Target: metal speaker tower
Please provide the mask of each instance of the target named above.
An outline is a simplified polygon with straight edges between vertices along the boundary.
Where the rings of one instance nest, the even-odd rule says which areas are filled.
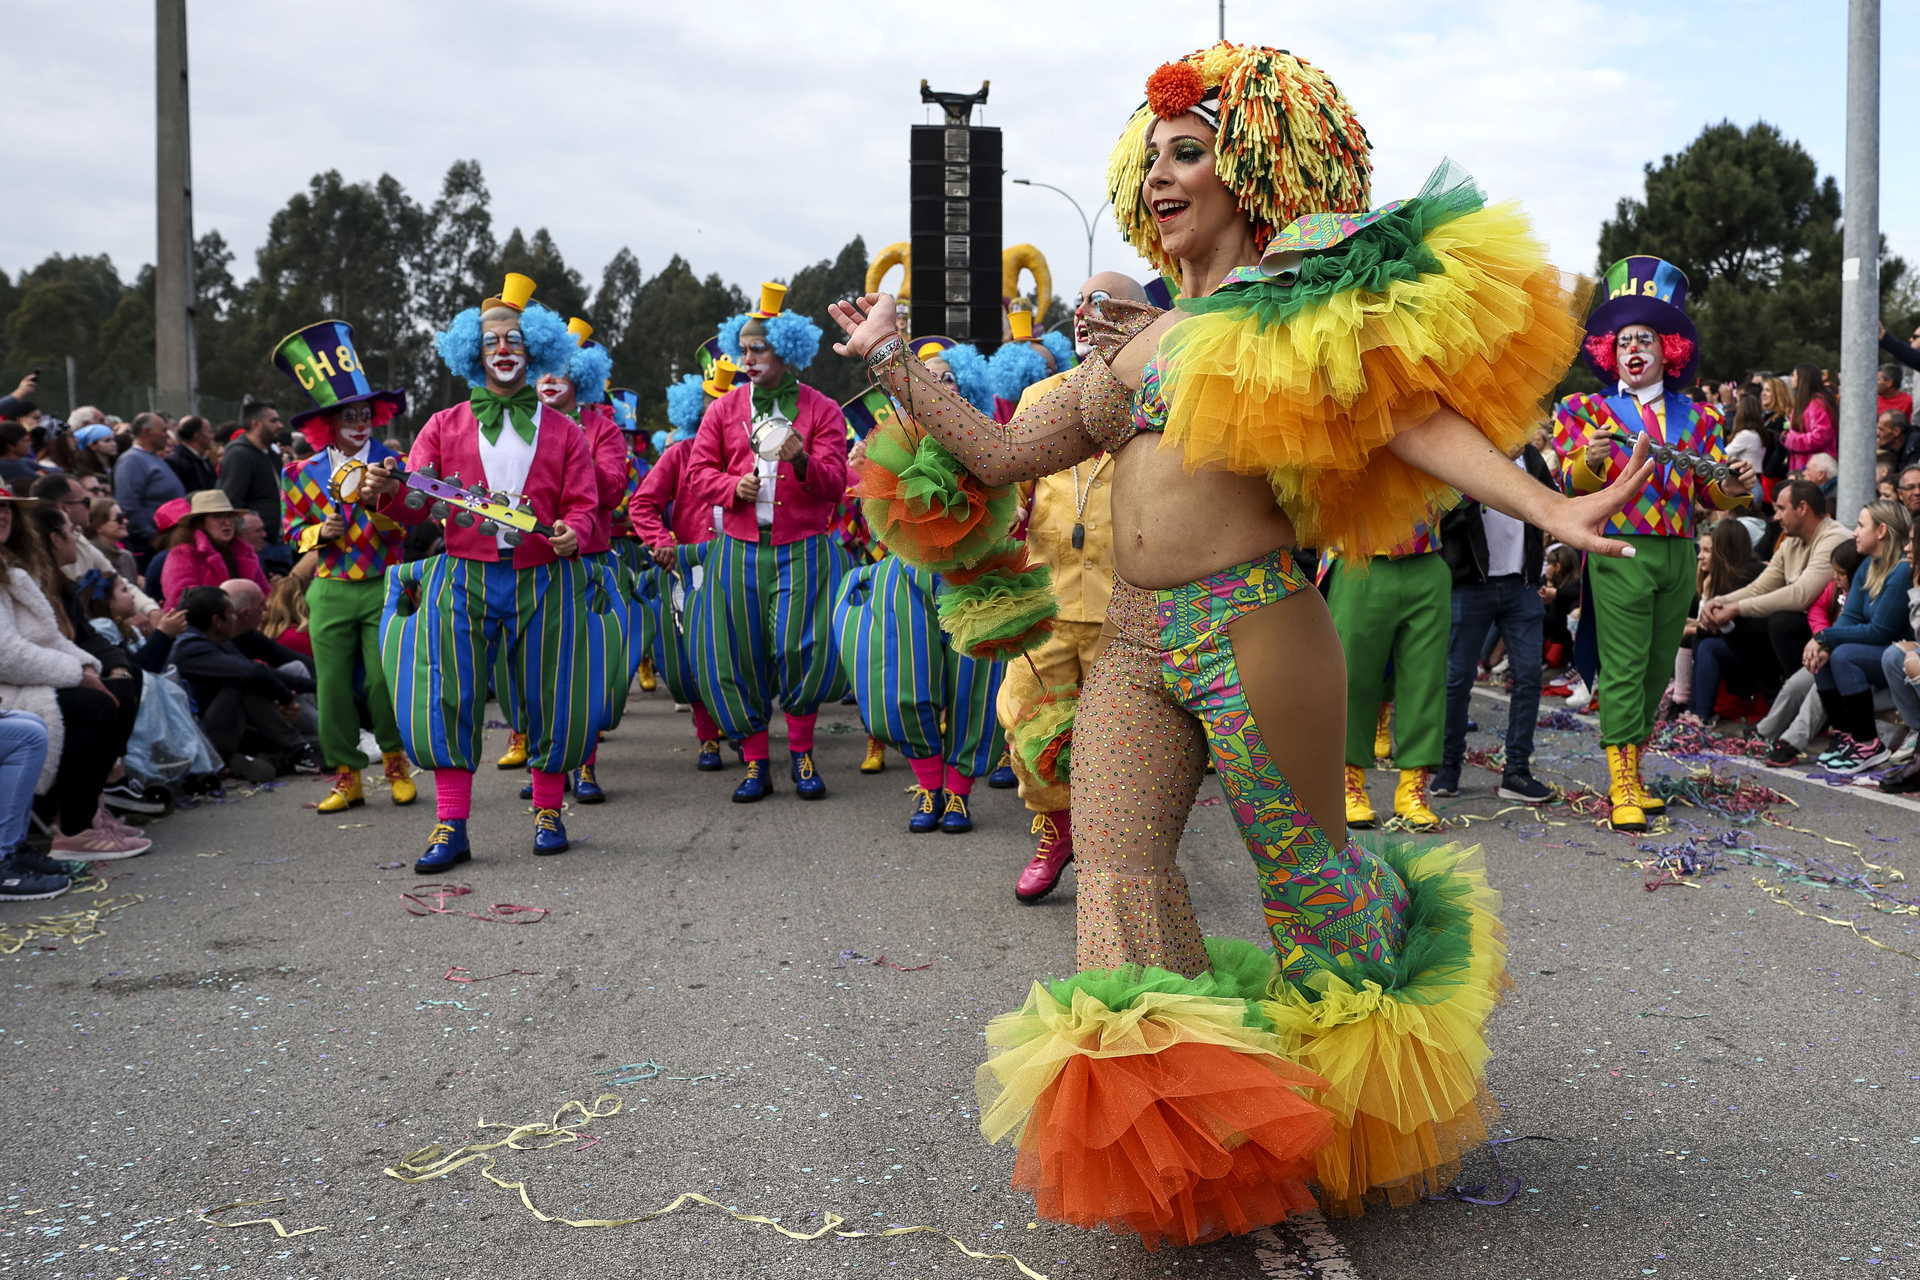
[[[1002,337],[1004,308],[1001,296],[1002,212],[1002,141],[1000,129],[971,125],[973,109],[986,103],[990,81],[971,94],[932,91],[923,79],[920,87],[922,102],[940,105],[946,118],[942,124],[912,126],[910,144],[910,216],[912,331],[915,335],[939,333],[977,346],[984,354],[995,349]]]

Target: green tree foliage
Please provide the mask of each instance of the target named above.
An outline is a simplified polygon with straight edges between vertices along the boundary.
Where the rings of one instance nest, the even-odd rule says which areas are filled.
[[[1708,127],[1683,151],[1646,166],[1644,195],[1621,199],[1599,236],[1599,269],[1629,254],[1652,254],[1668,259],[1688,274],[1691,290],[1689,311],[1700,333],[1703,377],[1741,377],[1753,370],[1783,370],[1802,363],[1838,368],[1842,247],[1840,191],[1831,177],[1822,179],[1806,150],[1763,121],[1744,129],[1724,121]],[[1888,255],[1882,242],[1880,282],[1883,300],[1900,294],[1905,262]]]
[[[869,257],[862,237],[856,236],[833,259],[820,261],[796,271],[789,283],[784,305],[789,310],[806,315],[822,328],[821,352],[803,380],[842,403],[864,387],[865,377],[858,363],[833,354],[830,343],[840,330],[827,314],[828,305],[839,298],[863,293]]]
[[[714,334],[719,323],[747,308],[746,294],[712,274],[701,280],[685,260],[675,254],[661,271],[644,282],[635,295],[629,321],[619,343],[613,348],[615,382],[639,390],[641,421],[650,426],[665,426],[665,387],[683,373],[698,371],[697,348]]]
[[[603,272],[600,285],[594,296],[588,318],[596,325],[596,337],[610,349],[618,348],[632,318],[633,308],[644,279],[638,259],[624,245],[608,263]]]

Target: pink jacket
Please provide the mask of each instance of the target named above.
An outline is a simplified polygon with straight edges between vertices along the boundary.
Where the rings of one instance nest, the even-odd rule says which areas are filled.
[[[162,574],[164,605],[168,610],[178,608],[181,597],[189,589],[200,586],[219,586],[228,579],[241,578],[253,581],[265,594],[271,591],[255,549],[236,536],[228,545],[224,556],[203,530],[196,530],[191,540],[177,545],[167,552]]]
[[[789,462],[779,463],[771,541],[778,546],[829,532],[847,481],[847,423],[834,400],[803,384],[799,386],[794,427],[803,439],[804,476]],[[747,432],[752,415],[751,385],[739,386],[710,404],[696,435],[678,501],[703,509],[716,505],[723,507],[723,529],[729,536],[752,542],[759,539],[754,502],[736,497],[738,479],[754,471],[756,461]]]
[[[599,518],[599,490],[588,436],[570,417],[543,405],[536,420],[535,452],[524,489],[536,516],[548,525],[563,519],[580,538],[583,550]],[[434,414],[424,425],[407,455],[410,467],[432,464],[443,478],[457,475],[467,488],[488,485],[479,450],[479,425],[469,405],[463,402]],[[475,526],[464,528],[449,519],[445,529],[447,553],[461,559],[496,561],[501,559],[496,539]],[[517,570],[550,563],[558,558],[547,538],[529,534],[513,552],[512,563]],[[381,499],[380,513],[405,524],[416,524],[428,519],[428,508],[412,509],[404,503],[404,486]]]
[[[629,504],[631,522],[636,535],[649,547],[695,544],[712,539],[711,504],[701,505],[687,497],[686,468],[693,451],[693,441],[684,440],[671,443],[641,482]]]
[[[1837,430],[1831,414],[1822,400],[1814,399],[1808,403],[1803,415],[1804,430],[1786,430],[1781,438],[1788,452],[1789,470],[1802,470],[1813,454],[1824,452],[1837,457]]]
[[[595,476],[598,502],[595,527],[591,535],[582,531],[581,553],[605,552],[610,549],[613,533],[612,512],[625,496],[628,445],[625,434],[620,430],[607,404],[581,405],[580,425],[587,438]]]
[[[1830,578],[1820,593],[1808,608],[1807,615],[1810,628],[1815,634],[1831,626],[1837,621],[1839,614],[1836,585]]]

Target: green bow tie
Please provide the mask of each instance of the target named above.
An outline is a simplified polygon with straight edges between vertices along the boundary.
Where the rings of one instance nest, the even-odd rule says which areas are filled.
[[[523,385],[519,390],[504,396],[483,387],[473,388],[470,394],[470,405],[480,425],[481,432],[489,445],[497,445],[504,419],[510,423],[521,439],[530,445],[534,443],[536,436],[535,413],[540,403],[532,386]]]

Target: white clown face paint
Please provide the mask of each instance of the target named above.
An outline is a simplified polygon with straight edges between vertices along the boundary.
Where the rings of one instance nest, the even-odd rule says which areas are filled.
[[[1629,325],[1616,333],[1615,350],[1619,380],[1630,391],[1637,391],[1659,383],[1665,376],[1665,367],[1659,334],[1646,325]]]

